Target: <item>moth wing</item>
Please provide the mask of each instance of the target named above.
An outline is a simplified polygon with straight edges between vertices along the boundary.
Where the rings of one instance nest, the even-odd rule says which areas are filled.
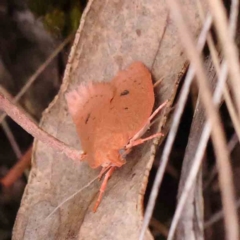
[[[133,62],[126,70],[119,72],[117,76],[111,82],[115,88],[114,96],[110,104],[115,107],[112,110],[113,113],[111,114],[114,118],[118,119],[118,125],[114,127],[116,127],[115,131],[125,132],[131,137],[143,127],[151,114],[153,107],[155,98],[154,95],[154,89],[152,81],[151,74],[144,64],[140,62]]]
[[[98,161],[94,156],[95,146],[95,142],[100,140],[96,133],[98,130],[97,126],[102,125],[104,120],[102,117],[102,112],[107,112],[103,110],[109,105],[109,104],[113,96],[113,87],[109,83],[97,82],[93,82],[86,84],[80,84],[77,89],[69,92],[65,95],[67,102],[68,108],[76,127],[77,132],[79,136],[82,148],[86,152],[89,165],[93,167],[98,164],[94,162]]]
[[[101,138],[101,141],[96,142],[96,149],[101,149],[102,152],[97,154],[105,153],[111,160],[114,157],[111,157],[113,150],[118,151],[126,146],[130,138],[134,136],[146,123],[152,111],[154,103],[154,95],[152,79],[149,70],[140,62],[135,62],[125,70],[119,72],[115,78],[110,82],[113,86],[114,92],[113,98],[111,99],[110,104],[105,107],[101,113],[103,121],[98,126],[96,133],[97,138]],[[105,160],[103,157],[99,157],[103,164]]]

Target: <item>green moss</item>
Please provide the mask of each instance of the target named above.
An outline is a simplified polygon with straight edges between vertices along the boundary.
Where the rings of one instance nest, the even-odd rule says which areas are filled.
[[[46,4],[46,1],[38,0],[28,0],[28,4],[30,9],[33,13],[39,17],[40,16],[42,16],[46,14],[48,10],[48,8],[51,6],[48,4]]]
[[[79,23],[80,17],[81,19],[82,9],[79,7],[75,6],[70,10],[69,19],[69,25],[70,29],[68,30],[72,31],[76,31],[78,29]]]
[[[65,13],[62,11],[58,9],[54,9],[53,11],[46,14],[45,15],[43,19],[44,27],[45,25],[46,29],[54,35],[58,36],[61,35],[64,29],[66,21]]]
[[[34,14],[42,20],[45,27],[50,32],[55,36],[61,37],[60,36],[64,37],[68,35],[77,30],[82,13],[83,9],[83,5],[87,1],[75,0],[50,0],[46,1],[40,0],[28,0],[29,7]]]

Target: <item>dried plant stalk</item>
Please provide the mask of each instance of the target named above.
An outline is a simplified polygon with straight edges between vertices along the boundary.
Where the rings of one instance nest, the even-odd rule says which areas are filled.
[[[82,152],[72,148],[68,146],[64,143],[55,138],[49,134],[47,133],[39,127],[32,121],[19,109],[12,103],[0,93],[0,109],[4,111],[17,123],[30,134],[34,137],[46,144],[59,151],[60,152],[65,153],[69,158],[77,160],[81,160],[83,156]]]
[[[176,1],[172,0],[167,2],[174,16],[175,22],[178,26],[179,30],[179,35],[191,61],[195,67],[198,82],[199,86],[201,99],[206,110],[207,116],[211,123],[212,127],[212,133],[213,145],[214,145],[219,172],[219,177],[222,194],[223,206],[225,217],[226,231],[227,239],[238,239],[238,222],[236,210],[234,206],[235,198],[233,186],[232,173],[229,161],[229,156],[224,135],[219,116],[212,102],[210,93],[207,85],[207,81],[201,61],[201,58],[199,57],[190,34],[181,14],[180,5]],[[175,216],[169,235],[168,239],[172,239],[174,235],[174,232],[181,212],[180,207],[176,210]],[[183,205],[183,200],[179,202]],[[211,126],[209,124],[208,128]],[[198,165],[196,168],[200,167]],[[190,182],[189,187],[190,189]]]

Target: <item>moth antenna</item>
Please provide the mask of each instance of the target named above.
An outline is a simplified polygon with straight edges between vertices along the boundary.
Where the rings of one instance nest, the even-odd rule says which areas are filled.
[[[73,198],[78,194],[88,187],[94,182],[99,179],[99,175],[96,177],[87,184],[80,189],[76,192],[71,195],[58,205],[45,219],[46,220],[50,218],[55,212],[67,202]]]
[[[45,219],[46,220],[50,218],[57,210],[67,202],[73,198],[79,193],[83,191],[84,189],[88,187],[94,182],[97,180],[99,180],[100,174],[103,175],[105,173],[106,173],[107,170],[109,170],[109,168],[105,168],[107,169],[103,169],[105,170],[103,171],[96,177],[87,184],[80,189],[76,192],[71,195],[57,206]]]

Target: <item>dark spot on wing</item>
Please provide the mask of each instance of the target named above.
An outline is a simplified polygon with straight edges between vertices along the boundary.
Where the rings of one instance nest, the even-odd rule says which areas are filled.
[[[123,109],[128,110],[128,107],[126,107]]]
[[[124,91],[120,93],[120,96],[124,96],[129,94],[129,91],[128,90],[124,90]]]
[[[136,31],[137,36],[141,37],[139,36],[141,36],[141,31],[142,30],[138,29]]]
[[[91,114],[89,113],[87,116],[86,121],[85,119],[85,124],[87,124],[89,120]]]

